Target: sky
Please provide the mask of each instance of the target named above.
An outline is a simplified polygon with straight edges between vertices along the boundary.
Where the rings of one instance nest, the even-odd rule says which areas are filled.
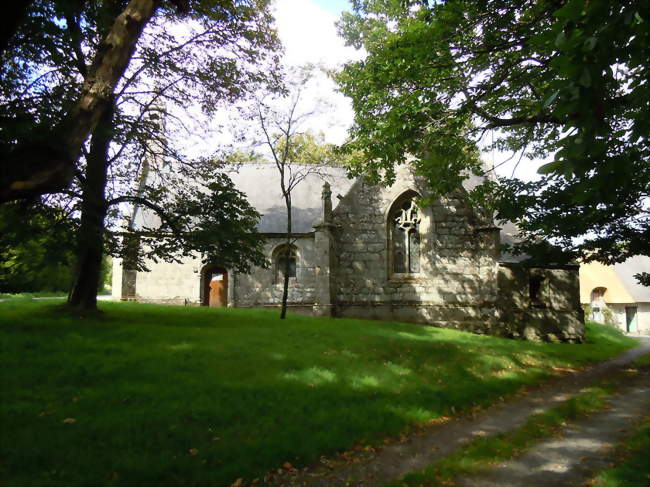
[[[299,65],[307,63],[315,63],[322,64],[331,69],[338,67],[347,61],[361,59],[364,55],[350,47],[346,47],[342,39],[338,36],[335,24],[344,10],[352,10],[348,0],[274,0],[274,11],[279,36],[285,48],[285,62],[290,65]],[[353,119],[353,113],[350,102],[341,94],[337,92],[335,84],[324,76],[319,81],[319,95],[329,101],[334,108],[326,110],[331,115],[325,119],[312,121],[315,128],[320,124],[324,128],[328,142],[342,143]],[[510,177],[514,174],[525,180],[537,179],[536,169],[545,161],[531,161],[524,159],[518,164],[519,158],[515,157],[504,163],[511,155],[497,152],[483,153],[485,163],[496,166],[497,174]]]
[[[362,58],[362,54],[350,47],[346,47],[342,38],[338,36],[335,24],[341,13],[349,4],[347,0],[274,0],[272,6],[279,38],[284,46],[283,64],[295,67],[313,64],[329,69],[337,69],[347,61]],[[340,144],[346,139],[348,130],[353,120],[353,112],[350,101],[339,92],[333,80],[324,73],[317,70],[316,75],[303,96],[304,101],[303,112],[316,112],[301,129],[324,134],[326,142]],[[231,111],[225,110],[213,115],[211,132],[207,133],[203,130],[198,130],[192,135],[188,134],[186,152],[191,156],[204,155],[210,148],[235,143],[231,131],[241,124]],[[200,109],[197,107],[194,119],[201,120]]]
[[[330,68],[352,59],[357,59],[361,56],[355,49],[345,46],[343,39],[338,36],[335,24],[343,10],[349,3],[345,0],[274,0],[274,12],[279,36],[285,47],[285,62],[289,64],[324,63]]]
[[[362,54],[350,47],[345,46],[343,39],[338,36],[335,24],[343,10],[348,8],[348,0],[275,0],[273,10],[275,15],[278,34],[285,50],[284,63],[291,66],[299,66],[311,63],[330,69],[339,68],[347,61],[363,58]],[[327,103],[315,108],[321,114],[311,118],[308,128],[316,132],[324,132],[327,142],[338,144],[344,141],[353,119],[353,113],[350,101],[337,91],[335,83],[324,73],[319,73],[306,96],[316,100],[327,100]]]

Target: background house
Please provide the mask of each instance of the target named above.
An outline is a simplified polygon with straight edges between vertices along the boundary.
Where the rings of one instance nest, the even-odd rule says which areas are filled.
[[[609,323],[616,326],[622,330],[634,334],[650,334],[650,287],[643,286],[634,278],[634,274],[645,272],[650,272],[650,257],[644,256],[635,256],[622,263],[608,266],[596,262],[580,265],[580,299],[582,304],[587,306],[588,318],[601,323]]]

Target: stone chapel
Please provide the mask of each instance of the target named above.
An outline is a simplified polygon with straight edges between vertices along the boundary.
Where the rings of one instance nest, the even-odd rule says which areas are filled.
[[[513,236],[495,226],[493,220],[467,205],[464,190],[451,194],[429,206],[418,205],[417,201],[427,196],[426,185],[405,166],[399,169],[395,183],[389,187],[374,186],[361,179],[349,180],[342,168],[332,167],[309,176],[298,185],[292,194],[293,206],[294,244],[286,246],[286,212],[279,188],[277,169],[271,164],[245,164],[230,175],[237,188],[247,194],[249,201],[263,215],[257,229],[266,236],[266,250],[271,266],[267,269],[259,268],[246,275],[223,267],[216,261],[204,264],[199,256],[180,263],[148,262],[149,272],[125,271],[119,258],[113,262],[113,299],[191,305],[268,308],[280,306],[285,259],[290,262],[289,311],[326,316],[413,322],[501,336],[533,340],[580,342],[585,338],[579,299],[578,265],[532,267],[520,259],[500,253],[500,244]],[[143,209],[135,208],[136,221],[145,222],[150,216]],[[466,183],[466,191],[479,182],[470,178]]]

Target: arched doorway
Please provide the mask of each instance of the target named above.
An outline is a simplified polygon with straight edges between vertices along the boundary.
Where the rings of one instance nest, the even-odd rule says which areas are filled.
[[[213,265],[210,265],[205,267],[202,273],[202,306],[221,307],[227,306],[228,302],[228,275],[227,270],[221,267]]]
[[[599,323],[605,323],[604,310],[607,306],[605,300],[606,288],[602,287],[597,287],[592,290],[591,295],[591,300],[590,304],[592,311],[590,318],[592,320]]]

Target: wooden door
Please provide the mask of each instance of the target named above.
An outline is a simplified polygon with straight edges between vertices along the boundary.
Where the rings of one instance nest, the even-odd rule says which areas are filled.
[[[227,289],[228,285],[227,274],[226,272],[213,272],[209,284],[209,295],[208,306],[227,306]]]

